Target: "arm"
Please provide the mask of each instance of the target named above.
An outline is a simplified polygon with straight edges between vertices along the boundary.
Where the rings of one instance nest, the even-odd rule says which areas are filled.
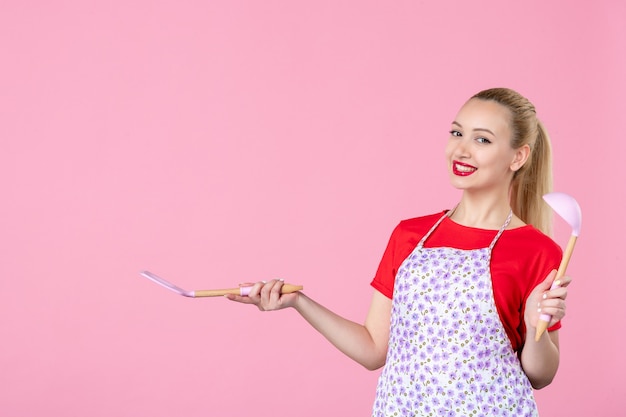
[[[561,287],[549,290],[557,271],[552,271],[531,293],[526,302],[524,317],[526,328],[525,342],[520,355],[521,364],[534,389],[541,389],[551,383],[558,369],[560,357],[558,331],[544,332],[539,341],[535,342],[534,337],[540,314],[545,313],[552,316],[551,327],[565,316],[565,299],[567,295],[567,286],[571,280],[568,276],[561,278]]]
[[[289,294],[280,294],[280,289],[283,285],[282,281],[273,280],[267,283],[256,283],[247,298],[234,295],[225,296],[231,300],[247,304],[253,304],[263,311],[275,310],[289,307],[293,307],[303,318],[344,354],[370,370],[377,369],[384,365],[387,351],[391,310],[391,300],[377,291],[374,292],[366,320],[364,324],[360,324],[341,317],[300,292]]]

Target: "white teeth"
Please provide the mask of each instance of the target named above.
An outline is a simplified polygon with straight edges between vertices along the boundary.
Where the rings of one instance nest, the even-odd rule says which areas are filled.
[[[476,170],[475,168],[467,166],[456,164],[455,163],[455,168],[460,172],[472,172]]]

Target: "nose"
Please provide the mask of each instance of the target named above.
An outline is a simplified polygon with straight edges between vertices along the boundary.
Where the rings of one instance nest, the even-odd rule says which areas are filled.
[[[454,140],[453,146],[453,150],[452,155],[456,158],[462,159],[463,158],[467,158],[470,156],[469,153],[469,149],[467,140],[465,138],[462,138]]]

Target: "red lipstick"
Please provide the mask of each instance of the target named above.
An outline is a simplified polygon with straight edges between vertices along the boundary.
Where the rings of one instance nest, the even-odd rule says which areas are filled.
[[[452,164],[452,170],[454,174],[454,175],[461,176],[466,176],[470,175],[478,169],[474,167],[468,164],[467,164],[454,160]]]

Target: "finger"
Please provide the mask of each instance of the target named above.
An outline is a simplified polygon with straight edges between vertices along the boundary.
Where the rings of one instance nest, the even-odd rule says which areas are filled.
[[[565,316],[566,306],[565,302],[559,298],[554,299],[549,299],[544,301],[539,305],[541,305],[540,310],[542,314],[546,314],[551,316],[550,326],[559,321]]]
[[[272,293],[272,289],[276,284],[275,279],[268,282],[264,282],[258,294],[255,298],[257,307],[262,311],[267,311],[275,309],[276,305],[272,303],[271,295]]]
[[[254,284],[250,287],[247,287],[245,292],[241,295],[241,299],[246,301],[241,301],[247,304],[252,304],[256,306],[259,310],[264,311],[265,309],[263,303],[261,294],[266,284],[266,281],[261,281]]]
[[[268,298],[269,292],[270,289],[273,284],[272,281],[263,281],[263,286],[260,288],[259,295],[262,299],[264,299]]]
[[[555,311],[551,316],[551,320],[549,324],[549,327],[551,327],[562,320],[565,316],[565,311],[563,310],[555,310]]]
[[[558,279],[560,288],[561,287],[566,287],[571,283],[572,279],[571,277],[566,275]]]
[[[259,281],[259,282],[252,284],[248,293],[247,296],[252,299],[256,299],[260,298],[261,293],[266,284],[266,281]]]
[[[281,292],[284,281],[280,279],[276,280],[275,279],[275,283],[272,287],[270,291],[270,303],[279,304],[280,304],[281,296]]]
[[[234,294],[227,294],[223,296],[232,301],[241,303],[246,304],[254,304],[254,301],[247,296],[243,296]]]
[[[268,281],[263,287],[261,291],[261,296],[263,300],[269,302],[272,298],[272,294],[275,293],[277,284],[279,283],[279,281],[275,279]],[[280,289],[280,285],[279,288],[277,289]]]
[[[566,303],[563,299],[559,298],[549,299],[544,300],[540,303],[541,313],[551,314],[555,310],[565,310]]]
[[[567,298],[568,292],[567,288],[563,287],[558,287],[556,288],[551,290],[543,294],[543,299],[560,299],[564,300]]]

